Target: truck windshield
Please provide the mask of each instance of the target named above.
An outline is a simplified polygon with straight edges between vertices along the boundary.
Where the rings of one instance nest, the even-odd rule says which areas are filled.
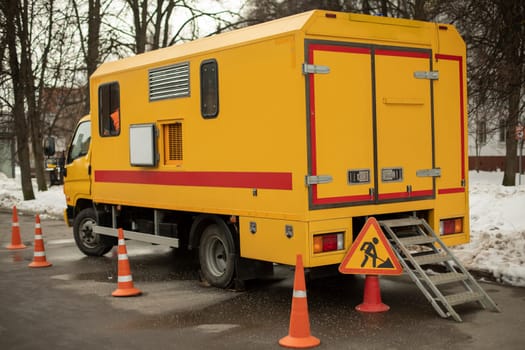
[[[68,155],[67,160],[68,164],[81,156],[85,156],[88,152],[90,143],[91,135],[91,121],[86,121],[79,124],[77,128],[70,146]]]

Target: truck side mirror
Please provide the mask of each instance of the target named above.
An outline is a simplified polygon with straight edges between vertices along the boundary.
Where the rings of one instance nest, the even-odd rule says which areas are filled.
[[[44,141],[44,152],[45,156],[53,156],[55,153],[55,141],[54,137],[50,137],[49,135]]]

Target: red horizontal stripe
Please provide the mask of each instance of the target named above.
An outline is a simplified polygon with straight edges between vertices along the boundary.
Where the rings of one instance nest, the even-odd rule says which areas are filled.
[[[94,173],[95,178],[95,182],[104,183],[147,184],[155,185],[188,186],[222,187],[241,188],[273,189],[284,190],[292,190],[292,173],[266,172],[199,172],[187,171],[175,172],[171,171],[127,170],[99,170]]]
[[[377,49],[375,52],[376,55],[395,56],[401,57],[422,58],[426,58],[426,59],[430,58],[430,54],[425,52],[411,51],[393,50],[381,49]]]
[[[462,61],[462,57],[460,56],[444,54],[437,54],[435,55],[436,59],[453,60],[458,61]]]
[[[453,188],[439,189],[438,192],[440,194],[448,194],[457,193],[461,193],[465,192],[465,188],[461,187],[459,188]]]
[[[391,193],[379,194],[379,200],[396,199],[400,199],[417,197],[432,196],[434,191],[430,190],[419,190],[421,191],[403,192]]]

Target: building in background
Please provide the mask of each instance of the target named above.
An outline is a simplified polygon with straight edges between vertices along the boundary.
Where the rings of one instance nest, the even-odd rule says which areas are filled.
[[[470,130],[469,135],[469,170],[494,171],[499,170],[503,171],[505,167],[506,149],[506,142],[507,132],[504,120],[500,120],[497,125],[493,125],[485,120],[481,119],[476,121],[469,126]],[[516,157],[519,157],[520,152],[519,148],[523,143],[518,143],[518,151]],[[522,164],[525,164],[525,157],[522,156]]]
[[[43,110],[43,127],[42,125],[43,138],[52,137],[56,139],[56,145],[57,157],[65,150],[75,127],[78,121],[82,116],[85,96],[85,88],[45,87],[42,93]],[[14,132],[13,119],[11,114],[7,109],[0,112],[0,171],[12,179],[15,175],[15,167],[17,163],[16,150],[16,141]],[[34,168],[34,160],[31,155],[31,167]],[[29,151],[32,153],[31,146]]]

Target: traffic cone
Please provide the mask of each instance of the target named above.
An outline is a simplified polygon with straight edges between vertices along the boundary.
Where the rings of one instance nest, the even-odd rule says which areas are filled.
[[[380,290],[379,279],[377,275],[366,275],[365,279],[364,298],[363,303],[355,307],[356,311],[367,312],[384,312],[389,310],[391,308],[387,305],[382,303],[381,299]]]
[[[294,279],[294,286],[289,331],[289,335],[280,339],[279,344],[284,347],[293,348],[308,348],[317,346],[320,344],[320,340],[310,334],[310,326],[308,313],[306,289],[305,282],[302,255],[298,254],[296,260],[296,265]]]
[[[12,227],[12,237],[11,244],[7,246],[7,249],[13,250],[22,249],[26,248],[26,244],[25,246],[21,241],[20,230],[18,219],[17,209],[16,206],[13,206]]]
[[[35,230],[34,250],[34,254],[33,261],[27,266],[35,268],[44,267],[48,267],[53,265],[46,260],[46,256],[42,234],[40,219],[39,215],[37,213],[36,217]]]
[[[116,290],[111,295],[117,297],[136,296],[142,293],[139,289],[135,288],[133,283],[125,242],[123,231],[120,227],[118,234],[118,286]]]

